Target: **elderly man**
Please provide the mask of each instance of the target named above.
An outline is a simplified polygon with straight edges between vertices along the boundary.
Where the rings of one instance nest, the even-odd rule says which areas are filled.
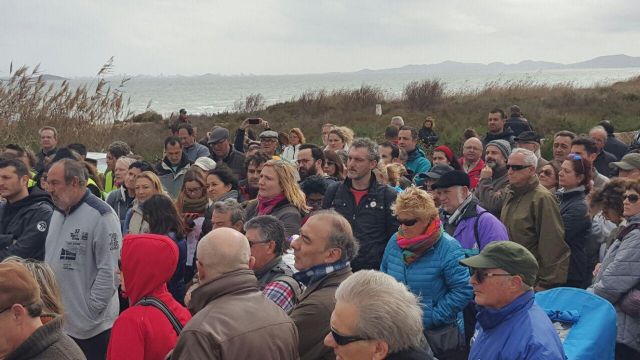
[[[502,140],[507,141],[513,148],[514,144],[514,134],[510,128],[505,128],[505,123],[506,117],[505,113],[502,109],[498,108],[493,108],[489,113],[487,119],[487,125],[488,131],[483,139],[483,143],[485,147],[490,142],[494,140]]]
[[[277,153],[280,144],[277,132],[272,130],[265,130],[259,135],[260,141],[260,149],[274,159],[279,160],[280,158]]]
[[[562,344],[548,316],[535,302],[532,287],[536,282],[538,267],[537,259],[524,247],[514,242],[497,242],[487,246],[478,255],[459,261],[464,265],[469,266],[473,275],[469,280],[473,287],[478,310],[476,330],[471,342],[469,359],[497,359],[501,360],[526,359],[564,360],[565,356]]]
[[[41,318],[43,306],[39,287],[35,278],[21,263],[0,263],[0,340],[0,359],[59,359],[80,360],[86,358],[78,346],[71,338],[62,332],[62,315],[55,315],[53,320],[43,325]]]
[[[241,152],[235,149],[230,143],[229,138],[230,134],[228,129],[221,127],[217,127],[208,134],[208,139],[207,143],[211,152],[213,159],[218,163],[223,162],[228,165],[238,177],[240,179],[244,179],[246,176],[245,159],[245,155]]]
[[[116,273],[121,241],[120,222],[113,209],[86,189],[87,178],[84,166],[75,160],[63,159],[53,164],[48,173],[48,190],[56,206],[51,219],[48,234],[45,243],[45,262],[49,264],[54,272],[59,283],[65,310],[64,319],[64,331],[74,339],[88,358],[93,359],[104,357],[110,337],[110,330],[119,312]]]
[[[506,163],[508,158],[511,153],[511,146],[506,140],[495,140],[487,144],[485,151],[485,167],[481,170],[479,182],[475,193],[479,201],[480,205],[497,217],[500,217],[505,192],[508,182]]]
[[[202,227],[201,237],[203,237],[215,228],[232,228],[239,232],[243,232],[245,214],[244,207],[234,199],[224,199],[226,200],[216,202],[207,208],[204,215],[205,219],[203,222]]]
[[[350,262],[357,254],[359,246],[348,221],[335,211],[320,211],[313,214],[301,228],[300,236],[292,242],[291,246],[294,250],[295,268],[301,270],[293,276],[307,287],[290,315],[297,327],[300,338],[299,352],[301,360],[322,359],[333,359],[330,349],[323,345],[323,339],[330,330],[329,319],[335,305],[335,293],[337,286],[352,274]]]
[[[195,162],[197,158],[204,157],[209,157],[210,153],[209,149],[205,146],[197,142],[195,137],[195,133],[194,129],[192,125],[188,123],[178,125],[178,131],[177,135],[181,140],[182,147],[185,154],[190,162]]]
[[[560,164],[562,163],[571,152],[572,142],[577,137],[576,134],[570,131],[563,130],[554,134],[553,149],[553,160]]]
[[[402,117],[403,116],[394,116],[391,118],[390,125],[390,126],[394,126],[397,128],[399,128],[405,125],[404,121]]]
[[[610,163],[609,166],[618,169],[618,177],[622,178],[633,179],[640,179],[640,153],[630,153],[623,156],[621,160],[617,162]]]
[[[615,137],[615,129],[611,121],[607,120],[602,120],[597,124],[604,128],[607,134],[607,140],[605,145],[604,150],[614,155],[619,161],[623,156],[629,152],[629,146]]]
[[[521,134],[515,137],[516,148],[523,148],[531,151],[535,154],[538,159],[536,169],[537,171],[541,170],[543,166],[549,163],[549,161],[542,158],[540,150],[541,142],[541,137],[533,131],[523,131]]]
[[[467,174],[459,170],[453,170],[442,175],[432,187],[435,191],[440,204],[440,216],[443,222],[445,231],[459,241],[461,245],[467,252],[476,254],[491,242],[509,240],[506,228],[496,217],[480,206],[470,190],[470,181]]]
[[[540,267],[539,273],[534,285],[538,291],[561,285],[566,282],[570,255],[570,250],[564,239],[564,228],[557,201],[554,195],[540,184],[535,169],[537,160],[533,152],[525,149],[515,149],[509,158],[507,166],[509,182],[501,214],[501,220],[505,225],[508,231],[510,240],[526,247],[535,256]]]
[[[411,172],[411,174],[415,175],[428,172],[431,168],[431,164],[422,150],[417,147],[418,138],[418,134],[416,130],[409,126],[403,126],[399,128],[398,147],[406,151],[408,155],[408,159],[405,165],[406,169]]]
[[[470,178],[470,187],[475,190],[480,179],[481,172],[485,165],[485,161],[481,158],[483,150],[483,146],[481,140],[475,137],[473,137],[466,140],[463,145],[463,155],[460,160],[460,164],[465,173],[467,173]]]
[[[421,320],[423,311],[416,296],[406,286],[387,274],[371,270],[364,270],[354,274],[341,283],[335,294],[336,304],[331,317],[330,326],[331,330],[324,340],[325,345],[332,348],[337,358],[344,359],[434,359],[422,334],[423,326]]]
[[[199,241],[197,266],[200,286],[193,291],[189,308],[194,315],[182,331],[172,355],[171,359],[297,359],[298,334],[294,324],[282,309],[263,296],[259,289],[256,277],[250,269],[254,260],[251,256],[250,246],[246,237],[233,229],[223,228],[214,230]]]
[[[50,195],[36,186],[28,188],[30,177],[29,171],[23,162],[17,159],[0,160],[0,196],[6,201],[0,204],[0,260],[13,255],[28,259],[44,260],[45,241],[49,228],[49,224],[53,211],[53,204]]]
[[[380,185],[372,171],[376,167],[378,162],[377,145],[371,140],[367,138],[360,138],[354,140],[349,150],[347,165],[347,179],[342,183],[335,183],[329,187],[323,200],[323,209],[332,208],[346,218],[354,229],[355,236],[362,241],[363,251],[353,262],[353,270],[368,269],[378,269],[388,240],[398,227],[398,223],[391,213],[391,206],[396,199],[398,193],[391,187]]]
[[[191,163],[182,149],[181,138],[172,136],[165,139],[164,144],[164,158],[157,166],[156,171],[164,189],[173,199],[177,199],[182,187],[185,173],[189,170]]]
[[[285,230],[282,222],[273,216],[264,215],[252,218],[245,224],[244,229],[251,248],[251,254],[255,261],[253,270],[258,280],[258,284],[264,295],[288,313],[292,310],[302,292],[302,287],[293,277],[293,270],[283,262],[283,257],[287,244],[285,237]]]
[[[616,156],[604,150],[606,144],[608,139],[606,130],[601,126],[596,126],[590,130],[589,137],[595,142],[597,149],[597,154],[593,165],[597,170],[601,174],[609,178],[615,174],[609,166],[610,163],[617,161]]]
[[[35,172],[42,172],[53,158],[57,151],[57,130],[53,127],[49,126],[45,126],[38,130],[38,134],[40,139],[41,150],[36,154],[37,162],[34,168]]]

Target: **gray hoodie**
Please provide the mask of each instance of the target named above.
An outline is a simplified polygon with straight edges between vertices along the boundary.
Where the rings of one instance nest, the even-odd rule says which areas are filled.
[[[106,203],[87,191],[82,200],[71,209],[68,216],[58,208],[53,213],[45,246],[45,262],[52,267],[60,286],[65,312],[64,332],[77,339],[89,339],[111,328],[118,314],[119,306],[118,302],[116,269],[119,257],[122,238],[119,220],[112,208]]]

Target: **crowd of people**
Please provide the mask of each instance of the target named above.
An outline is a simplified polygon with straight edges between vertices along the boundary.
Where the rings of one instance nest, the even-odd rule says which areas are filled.
[[[201,138],[183,111],[164,140],[163,159],[156,165],[133,153],[127,143],[115,140],[107,149],[107,170],[101,174],[82,143],[60,146],[56,129],[47,125],[39,130],[41,148],[36,153],[21,144],[4,144],[0,159],[0,358],[11,359],[423,359],[566,359],[562,341],[548,315],[535,303],[535,293],[558,287],[581,288],[613,304],[617,317],[616,359],[640,359],[640,136],[627,145],[615,137],[612,122],[604,120],[582,135],[566,129],[553,134],[539,134],[515,104],[508,113],[498,108],[488,111],[485,136],[466,128],[460,150],[442,142],[436,132],[436,119],[429,115],[418,128],[407,125],[402,117],[394,115],[378,143],[346,127],[328,123],[321,126],[322,144],[308,143],[301,128],[278,132],[263,118],[246,118],[232,137],[230,129],[215,125]],[[552,158],[544,159],[541,149],[545,139],[552,141]]]

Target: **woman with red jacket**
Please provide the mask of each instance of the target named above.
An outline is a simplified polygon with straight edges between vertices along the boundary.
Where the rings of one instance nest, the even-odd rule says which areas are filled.
[[[174,347],[178,338],[178,331],[176,325],[181,328],[191,319],[191,315],[187,309],[176,301],[168,291],[167,283],[171,278],[178,263],[179,251],[174,241],[164,235],[144,234],[126,235],[122,246],[120,276],[122,288],[132,305],[119,316],[113,326],[106,359],[163,359]],[[159,308],[163,305],[168,311],[167,315]],[[147,304],[143,306],[142,302],[154,302],[158,305]],[[171,323],[170,316],[177,320],[175,325]]]

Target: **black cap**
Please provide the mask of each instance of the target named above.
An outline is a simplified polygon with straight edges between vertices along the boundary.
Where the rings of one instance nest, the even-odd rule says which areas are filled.
[[[516,137],[513,139],[517,142],[519,141],[526,142],[532,142],[532,141],[540,143],[541,136],[532,131],[525,131],[521,133]]]
[[[450,166],[446,164],[439,164],[434,166],[427,172],[416,175],[420,178],[428,178],[433,180],[437,180],[438,179],[443,175],[448,172],[454,170],[453,167]]]
[[[459,170],[452,170],[442,175],[435,184],[432,185],[432,189],[434,190],[438,188],[448,188],[454,186],[463,186],[470,187],[470,180],[468,174],[463,171]]]

